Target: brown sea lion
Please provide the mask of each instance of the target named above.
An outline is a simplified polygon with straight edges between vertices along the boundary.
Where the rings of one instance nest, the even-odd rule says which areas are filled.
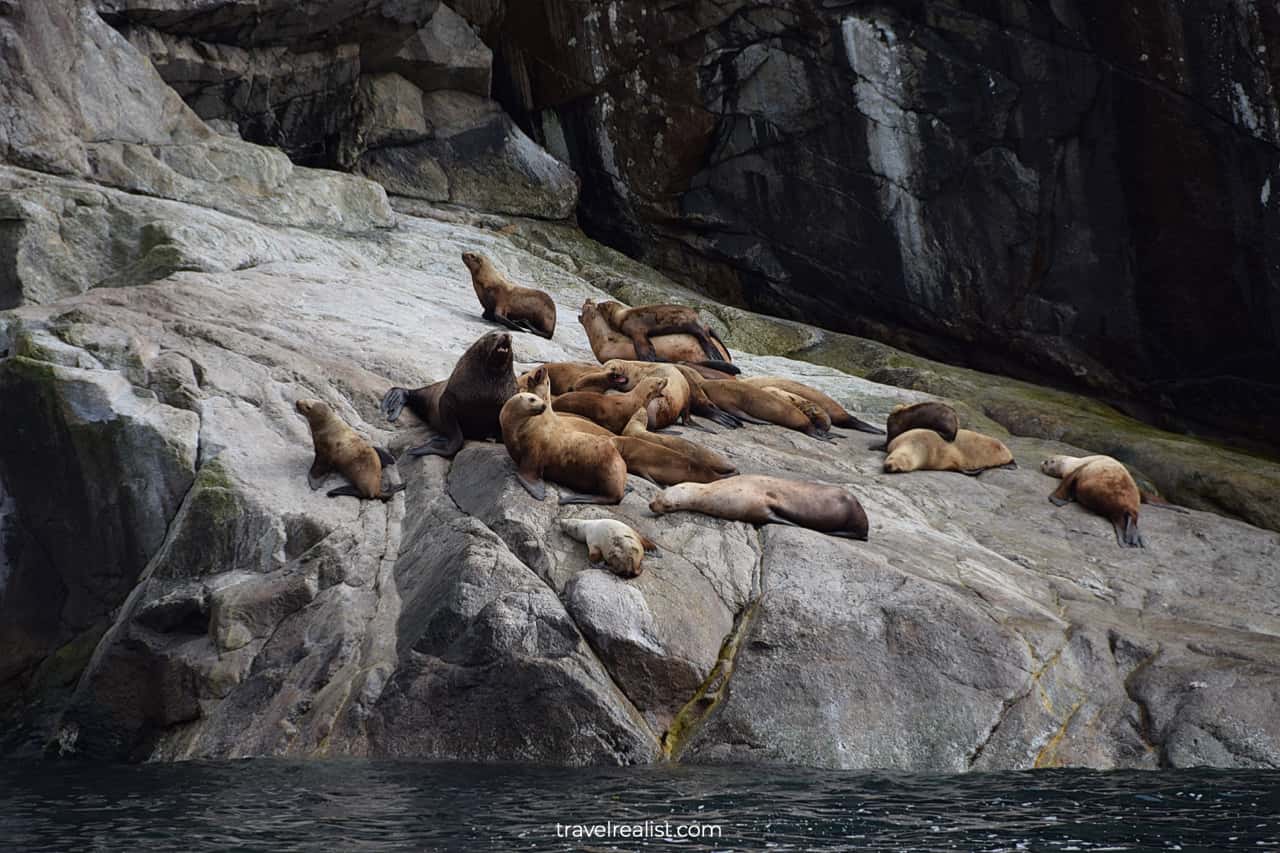
[[[560,504],[590,503],[601,504],[618,504],[625,494],[627,470],[625,461],[609,439],[566,429],[549,406],[534,394],[522,392],[510,398],[501,410],[500,417],[504,444],[518,468],[517,480],[536,501],[546,499],[544,477],[575,491],[561,496]]]
[[[691,393],[690,408],[691,414],[710,419],[722,425],[732,429],[739,428],[743,425],[743,420],[723,410],[712,401],[703,388],[703,382],[716,380],[707,380],[692,364],[680,363],[675,365],[685,377],[689,385]],[[729,382],[734,378],[730,377]]]
[[[947,404],[935,401],[928,401],[909,405],[901,404],[894,407],[887,420],[886,446],[900,435],[913,429],[927,429],[935,432],[948,442],[954,441],[959,428],[958,417],[954,409]]]
[[[550,383],[550,391],[552,395],[559,395],[574,390],[574,385],[582,376],[600,371],[601,367],[598,363],[584,362],[548,362],[538,366],[546,368]],[[527,390],[525,386],[528,376],[534,371],[531,369],[520,376],[517,380],[518,389],[522,391]]]
[[[698,512],[720,518],[757,524],[777,523],[804,527],[839,537],[866,540],[868,532],[867,516],[857,499],[843,488],[827,484],[755,475],[741,475],[709,484],[684,483],[667,488],[651,501],[650,510],[660,514],[684,510]]]
[[[830,442],[833,438],[817,429],[806,414],[789,401],[767,391],[736,380],[704,380],[700,386],[713,404],[729,414],[749,423],[778,425],[803,432],[817,439]]]
[[[642,572],[641,561],[646,553],[657,556],[659,552],[657,545],[623,522],[612,519],[561,519],[560,524],[561,530],[570,537],[588,546],[588,558],[593,568],[605,568],[624,578],[635,578]]]
[[[949,442],[936,432],[929,429],[912,429],[898,436],[888,445],[888,454],[884,461],[884,471],[890,473],[902,473],[920,470],[955,471],[974,476],[989,468],[1017,468],[1011,451],[997,439],[964,429],[958,430],[954,441]]]
[[[832,425],[831,419],[827,412],[817,404],[807,399],[772,385],[758,386],[762,390],[775,396],[793,405],[803,413],[817,432],[824,435],[829,433]]]
[[[664,377],[648,377],[627,393],[609,395],[592,392],[572,392],[555,398],[551,404],[557,413],[571,413],[584,416],[607,428],[615,434],[620,434],[635,411],[644,408],[652,416],[651,407],[662,394],[668,382]]]
[[[1104,454],[1082,457],[1056,456],[1045,459],[1041,464],[1041,472],[1063,479],[1048,499],[1058,507],[1075,500],[1086,508],[1112,521],[1118,544],[1125,547],[1145,547],[1145,542],[1138,529],[1138,521],[1141,498],[1140,490],[1132,476],[1121,462]]]
[[[506,332],[494,332],[477,339],[459,359],[448,380],[411,390],[400,387],[391,387],[382,400],[382,411],[389,421],[396,421],[406,406],[439,434],[426,444],[409,450],[412,456],[437,455],[452,457],[461,448],[465,439],[479,440],[502,437],[498,416],[506,401],[517,391],[512,366],[511,335]]]
[[[730,475],[721,474],[692,457],[659,444],[635,437],[615,436],[611,439],[626,463],[628,472],[639,476],[661,486],[667,486],[687,482],[706,483],[716,481]]]
[[[820,390],[799,382],[781,377],[766,376],[743,378],[739,381],[759,387],[775,387],[808,400],[822,408],[830,419],[832,426],[851,429],[874,434],[884,434],[885,431],[874,425],[860,419],[850,413],[838,402]]]
[[[628,391],[645,379],[655,375],[667,379],[667,384],[656,406],[650,409],[649,429],[660,430],[677,423],[689,424],[691,393],[688,381],[680,370],[673,364],[614,359],[605,363],[602,370],[584,375],[575,383],[574,390],[588,390],[602,393],[608,390]]]
[[[703,323],[696,309],[676,304],[651,304],[629,308],[615,301],[606,301],[599,304],[600,312],[613,328],[630,338],[639,361],[655,361],[658,357],[651,338],[664,334],[688,334],[696,338],[708,360],[718,360],[727,349],[711,327]]]
[[[602,314],[598,305],[589,299],[584,302],[578,320],[584,327],[592,350],[597,359],[602,363],[612,359],[636,360],[635,347],[629,338],[612,327]],[[698,363],[726,373],[736,374],[740,370],[732,364],[727,349],[720,349],[716,360],[707,361],[698,340],[690,335],[676,334],[659,336],[651,341],[659,358],[666,361]]]
[[[546,366],[542,365],[521,376],[517,381],[520,391],[532,393],[550,406],[552,402],[551,384]],[[565,428],[584,433],[609,437],[615,435],[610,430],[581,415],[566,413],[557,415]]]
[[[483,309],[482,317],[491,322],[496,322],[513,329],[530,332],[549,339],[553,337],[556,321],[555,304],[549,295],[539,290],[516,285],[500,272],[485,255],[474,252],[463,252],[462,259],[470,273],[474,289]]]
[[[706,447],[678,437],[649,431],[646,425],[647,413],[643,410],[637,410],[624,429],[623,436],[644,439],[684,454],[718,474],[727,475],[738,473],[735,465],[726,458]]]
[[[323,401],[315,399],[301,399],[295,403],[297,411],[305,417],[310,428],[315,454],[314,461],[307,475],[312,490],[320,488],[324,479],[331,473],[338,473],[349,481],[350,485],[332,489],[326,494],[330,497],[347,496],[386,501],[405,487],[400,483],[384,489],[382,483],[383,467],[394,465],[394,458],[386,449],[373,447],[345,422]]]

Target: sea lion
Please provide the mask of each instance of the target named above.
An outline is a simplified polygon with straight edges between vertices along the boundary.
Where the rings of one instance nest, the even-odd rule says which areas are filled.
[[[588,546],[588,558],[593,568],[606,568],[623,578],[635,578],[643,571],[641,562],[645,554],[659,555],[657,545],[624,523],[613,519],[561,519],[560,524],[561,530],[568,536]]]
[[[867,516],[857,499],[843,488],[823,483],[790,480],[767,476],[741,475],[709,484],[685,483],[666,488],[651,501],[650,510],[660,514],[684,510],[698,512],[720,518],[757,524],[777,523],[804,527],[839,537],[866,540],[868,532]]]
[[[327,497],[349,496],[386,501],[406,487],[401,482],[384,489],[382,483],[383,467],[394,465],[394,458],[386,449],[373,447],[345,422],[323,401],[316,399],[300,399],[295,403],[296,410],[305,417],[309,425],[316,457],[307,475],[312,490],[320,488],[325,478],[334,471],[347,479],[351,485],[331,489]]]
[[[462,259],[470,273],[474,289],[483,309],[482,317],[491,322],[497,322],[512,329],[530,332],[549,339],[553,337],[556,321],[555,304],[549,295],[539,290],[516,285],[496,268],[487,256],[474,252],[463,252]]]
[[[889,445],[883,471],[890,473],[901,473],[920,470],[955,471],[974,476],[987,469],[999,467],[1017,468],[1011,451],[997,439],[964,429],[958,430],[954,441],[948,442],[934,430],[917,428],[898,435]]]
[[[517,381],[520,391],[532,393],[550,406],[553,399],[549,374],[544,364],[521,376]],[[585,417],[575,414],[566,413],[555,415],[565,428],[589,434],[610,437],[614,435],[610,430]]]
[[[584,326],[593,354],[602,363],[614,358],[636,360],[636,350],[630,339],[612,327],[593,300],[584,301],[578,320]],[[651,341],[659,358],[666,361],[698,363],[726,373],[737,374],[740,370],[732,364],[727,349],[719,349],[719,354],[715,360],[705,361],[705,355],[697,339],[689,334],[660,335]]]
[[[389,421],[396,421],[406,406],[438,433],[429,443],[408,450],[411,456],[438,455],[452,458],[462,446],[465,439],[479,440],[502,437],[498,416],[503,405],[517,391],[512,366],[511,335],[506,332],[494,332],[483,336],[470,346],[456,364],[448,380],[411,390],[399,387],[390,388],[382,400],[382,411]]]
[[[534,394],[522,392],[510,398],[502,408],[500,416],[504,444],[518,468],[517,480],[536,501],[546,499],[544,477],[575,491],[561,496],[559,504],[589,503],[618,504],[625,494],[627,470],[625,461],[609,439],[565,429],[549,405]]]
[[[681,453],[695,460],[718,474],[727,475],[738,473],[735,465],[726,458],[708,448],[679,437],[650,432],[646,426],[647,414],[644,410],[637,410],[624,428],[623,435],[650,441]]]
[[[654,376],[644,380],[627,393],[607,395],[593,392],[572,392],[555,398],[552,405],[557,413],[570,413],[582,415],[609,429],[613,433],[620,434],[635,411],[643,407],[652,416],[652,408],[667,386],[667,378]]]
[[[793,405],[805,415],[817,432],[824,435],[829,433],[832,425],[831,417],[824,409],[814,402],[773,385],[759,386],[762,390],[775,396]]]
[[[574,386],[574,390],[591,390],[603,393],[608,390],[628,391],[648,377],[657,376],[668,379],[657,406],[652,407],[648,424],[649,429],[660,430],[677,423],[689,424],[692,391],[683,373],[673,364],[614,359],[605,363],[602,370],[581,376]]]
[[[703,323],[696,309],[676,304],[652,304],[628,308],[615,301],[599,302],[599,310],[609,324],[631,340],[638,360],[647,361],[656,361],[658,357],[651,338],[664,334],[688,334],[696,338],[708,360],[719,360],[722,353],[727,351],[714,329]]]
[[[850,413],[838,402],[820,390],[799,382],[781,377],[757,377],[743,378],[739,381],[759,387],[775,387],[808,400],[822,408],[830,419],[832,426],[851,429],[874,434],[884,434],[884,430],[858,418]]]
[[[958,417],[954,409],[947,404],[935,401],[927,401],[910,405],[900,404],[893,408],[888,418],[885,446],[889,445],[898,436],[913,429],[927,429],[935,432],[948,442],[954,441],[959,429]]]
[[[1041,472],[1063,479],[1048,499],[1058,507],[1075,500],[1084,507],[1112,521],[1118,544],[1124,547],[1145,547],[1145,542],[1138,529],[1138,522],[1141,494],[1136,482],[1123,464],[1111,457],[1102,454],[1083,457],[1056,456],[1045,459],[1041,464]]]
[[[640,438],[625,436],[615,436],[611,439],[626,463],[628,473],[639,476],[661,486],[668,486],[686,482],[707,483],[716,481],[730,475],[721,474],[694,458],[676,450]]]
[[[574,385],[581,376],[601,371],[600,364],[585,362],[548,362],[538,366],[545,368],[550,381],[550,392],[554,395],[564,394],[574,389]],[[526,386],[526,378],[532,374],[534,370],[528,370],[517,379],[517,386],[520,391],[528,390]]]
[[[749,423],[762,424],[775,424],[806,433],[812,437],[824,441],[834,441],[831,436],[818,430],[806,414],[789,401],[767,391],[737,380],[704,380],[700,387],[715,406],[733,416]]]

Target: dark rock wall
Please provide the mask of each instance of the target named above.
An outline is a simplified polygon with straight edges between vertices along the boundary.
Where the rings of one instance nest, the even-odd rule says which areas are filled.
[[[495,94],[534,138],[571,163],[584,180],[578,214],[588,232],[727,301],[888,341],[936,357],[1023,376],[1046,377],[1134,401],[1147,416],[1211,420],[1231,430],[1267,436],[1280,424],[1280,113],[1280,9],[1262,2],[1143,0],[1135,3],[993,0],[866,2],[681,2],[543,0],[510,6],[495,33]]]

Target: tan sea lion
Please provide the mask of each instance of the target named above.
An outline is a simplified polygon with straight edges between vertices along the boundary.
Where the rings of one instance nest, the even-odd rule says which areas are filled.
[[[681,453],[695,460],[720,475],[728,475],[737,473],[736,466],[724,457],[708,448],[682,438],[649,431],[647,427],[647,412],[638,409],[624,429],[623,435],[650,441]]]
[[[326,494],[330,497],[347,496],[386,501],[405,487],[402,482],[385,489],[382,484],[383,467],[394,465],[394,458],[386,449],[374,447],[346,423],[323,401],[316,399],[299,399],[294,406],[305,417],[309,425],[315,452],[314,462],[307,475],[312,489],[318,489],[329,474],[337,472],[349,481],[350,485],[332,489]]]
[[[474,289],[483,309],[482,317],[491,322],[496,322],[516,330],[530,332],[549,339],[553,337],[556,321],[556,311],[554,302],[549,295],[539,290],[516,285],[500,272],[485,255],[474,252],[463,252],[462,259],[470,273]]]
[[[707,360],[718,360],[727,350],[711,327],[703,323],[696,309],[676,304],[656,304],[637,306],[629,308],[615,301],[599,302],[599,310],[609,324],[631,340],[638,360],[655,361],[658,357],[651,338],[665,334],[688,334],[696,338],[704,353]]]
[[[553,399],[550,380],[546,365],[542,365],[524,374],[517,380],[517,384],[522,392],[533,393],[550,406]],[[589,434],[610,437],[614,435],[610,430],[585,417],[576,414],[566,413],[562,414],[556,413],[555,417],[559,418],[565,428]]]
[[[789,401],[767,391],[737,380],[703,380],[701,388],[716,407],[741,420],[758,424],[775,424],[806,433],[814,438],[825,441],[834,441],[830,435],[819,431],[802,411]]]
[[[483,336],[470,346],[456,364],[448,380],[411,390],[395,386],[385,394],[381,404],[383,413],[389,421],[396,421],[406,406],[439,434],[429,442],[408,451],[412,456],[433,455],[452,457],[462,446],[465,439],[479,440],[502,437],[498,416],[506,401],[517,391],[512,366],[511,335],[506,332],[494,332]]]
[[[574,390],[591,390],[603,393],[608,390],[628,391],[645,379],[654,376],[665,378],[667,382],[657,406],[651,408],[648,428],[654,430],[660,430],[677,423],[689,424],[692,389],[683,373],[673,364],[614,359],[605,363],[601,371],[584,375],[575,383]]]
[[[539,366],[546,368],[550,383],[550,392],[554,395],[564,394],[574,389],[574,385],[582,376],[601,371],[601,365],[588,362],[548,362]],[[518,389],[522,391],[527,390],[524,383],[526,378],[534,371],[530,370],[520,376],[517,381]]]
[[[511,397],[503,407],[500,416],[504,444],[518,468],[517,480],[536,501],[545,499],[545,477],[576,492],[561,496],[560,504],[586,503],[618,504],[625,494],[627,470],[625,461],[609,439],[565,429],[548,404],[532,393],[522,392]]]
[[[1056,456],[1045,459],[1041,464],[1041,471],[1048,475],[1062,478],[1062,482],[1048,499],[1058,507],[1075,500],[1086,508],[1112,521],[1118,544],[1125,547],[1146,547],[1138,528],[1139,509],[1142,499],[1140,491],[1132,476],[1121,462],[1104,454],[1082,457]]]
[[[781,377],[757,377],[741,378],[740,381],[759,387],[775,387],[808,400],[822,408],[830,419],[832,426],[851,429],[874,434],[884,434],[884,430],[860,419],[850,413],[838,402],[818,389],[799,382]]]
[[[636,360],[635,347],[629,338],[613,328],[601,313],[598,304],[589,299],[584,302],[578,319],[587,334],[592,351],[597,358],[602,363],[614,358]],[[672,362],[691,362],[700,363],[726,373],[736,374],[740,370],[732,364],[727,349],[721,349],[716,360],[704,361],[705,356],[697,339],[689,335],[675,334],[660,336],[651,340],[659,359]]]
[[[641,438],[625,436],[614,436],[611,440],[623,457],[629,473],[639,476],[661,486],[668,486],[686,482],[707,483],[719,480],[729,475],[721,474],[694,458],[683,453]]]
[[[759,386],[762,390],[775,396],[793,405],[803,413],[817,432],[824,435],[829,433],[832,425],[831,418],[825,410],[814,402],[773,385]]]
[[[920,470],[955,471],[974,476],[987,469],[999,467],[1017,468],[1011,451],[997,439],[964,429],[958,430],[954,441],[950,442],[931,429],[912,429],[898,436],[888,446],[888,454],[884,461],[884,471],[890,473],[902,473]]]
[[[698,512],[720,518],[757,524],[777,523],[804,527],[839,537],[866,540],[868,532],[868,519],[858,500],[843,488],[827,484],[753,475],[741,475],[709,484],[685,483],[666,488],[650,502],[650,510],[660,514],[684,510]]]
[[[609,429],[613,433],[620,434],[635,411],[643,407],[652,416],[651,407],[663,392],[667,384],[665,377],[648,377],[627,393],[607,395],[593,392],[573,392],[554,398],[552,405],[557,413],[570,413],[582,415]]]
[[[570,537],[588,546],[588,558],[593,568],[606,568],[625,579],[639,576],[643,570],[641,563],[645,553],[657,556],[659,552],[657,545],[623,522],[612,519],[561,519],[560,524],[561,530]]]
[[[954,441],[959,428],[958,417],[954,409],[948,405],[934,400],[909,405],[901,403],[893,408],[887,420],[886,446],[900,435],[913,429],[927,429],[935,432],[948,442]]]

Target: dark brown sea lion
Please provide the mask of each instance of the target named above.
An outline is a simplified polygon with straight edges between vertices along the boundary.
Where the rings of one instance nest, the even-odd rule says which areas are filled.
[[[545,499],[543,476],[577,493],[562,495],[560,503],[618,504],[625,494],[627,470],[625,461],[610,439],[573,431],[565,428],[550,406],[534,394],[522,392],[512,397],[503,407],[500,416],[504,444],[518,468],[517,478],[526,491],[537,500]]]
[[[315,399],[303,399],[296,402],[296,410],[306,418],[310,428],[316,457],[307,476],[312,489],[320,488],[325,477],[336,472],[348,480],[350,485],[332,489],[326,494],[330,497],[347,496],[386,501],[405,487],[402,483],[384,489],[382,483],[383,467],[394,465],[394,459],[387,450],[372,446],[347,424],[323,401]]]
[[[470,273],[474,289],[483,309],[482,317],[491,322],[497,322],[510,328],[533,333],[548,339],[552,338],[556,322],[556,311],[554,302],[549,295],[539,290],[516,285],[500,272],[485,255],[474,252],[463,252],[462,259]]]
[[[890,473],[902,473],[920,470],[955,471],[975,476],[990,468],[1017,468],[1011,451],[997,439],[964,429],[958,430],[954,440],[949,442],[936,432],[929,429],[913,429],[899,435],[888,446],[888,454],[884,461],[884,471]]]
[[[505,332],[494,332],[481,337],[462,355],[447,380],[412,390],[393,386],[382,399],[382,410],[389,421],[396,421],[406,406],[439,434],[426,444],[409,450],[412,456],[437,455],[452,457],[462,447],[464,440],[500,439],[502,435],[498,417],[503,405],[517,390],[512,367],[511,336]]]
[[[895,406],[888,417],[887,424],[886,446],[900,435],[913,429],[927,429],[935,432],[948,442],[954,441],[959,428],[958,417],[954,409],[948,405],[937,401],[927,401],[910,405],[902,404]]]
[[[578,320],[584,327],[593,353],[601,363],[614,359],[637,360],[635,347],[630,339],[612,327],[602,314],[598,305],[590,298],[584,302]],[[716,360],[704,361],[705,355],[697,339],[690,335],[674,334],[660,336],[651,340],[658,358],[666,361],[698,363],[728,374],[737,374],[740,370],[732,364],[727,348],[719,347]]]
[[[555,398],[551,404],[557,413],[571,413],[584,416],[607,428],[615,434],[620,434],[636,410],[643,408],[652,415],[650,407],[662,394],[667,384],[666,378],[656,376],[645,379],[629,392],[620,394],[604,394],[592,392],[572,392]]]
[[[741,475],[709,484],[684,483],[667,488],[651,501],[650,510],[660,514],[684,510],[698,512],[720,518],[757,524],[777,523],[804,527],[839,537],[866,540],[868,532],[867,516],[857,499],[844,489],[833,485],[754,475]]]
[[[1058,507],[1075,500],[1086,508],[1110,520],[1120,546],[1145,548],[1145,542],[1138,528],[1139,511],[1142,497],[1138,486],[1125,466],[1114,458],[1102,454],[1083,457],[1056,456],[1043,460],[1040,471],[1051,476],[1062,478],[1062,482],[1048,499]]]
[[[655,361],[658,356],[651,339],[663,334],[687,334],[696,338],[708,360],[719,360],[724,346],[712,328],[703,323],[696,310],[686,306],[671,304],[652,304],[629,308],[613,301],[606,301],[599,304],[601,313],[612,327],[631,339],[638,360]]]

